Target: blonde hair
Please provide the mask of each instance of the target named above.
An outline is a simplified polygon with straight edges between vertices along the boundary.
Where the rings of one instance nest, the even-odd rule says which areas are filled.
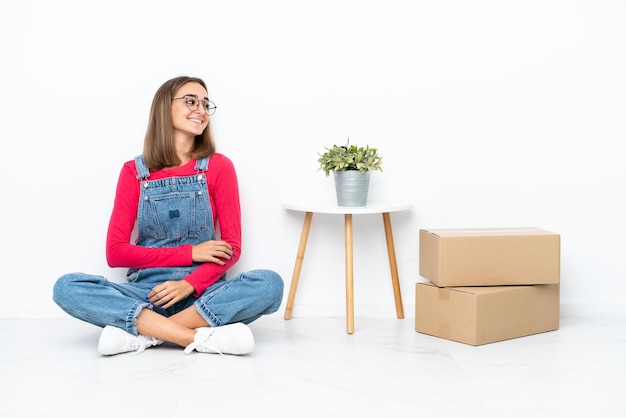
[[[143,152],[143,158],[146,165],[151,171],[180,165],[181,162],[176,153],[174,141],[174,129],[172,117],[172,100],[177,91],[184,85],[191,82],[200,84],[207,90],[206,84],[201,78],[182,76],[169,80],[162,84],[155,94],[151,107],[148,125],[144,141]],[[190,158],[200,158],[212,156],[216,150],[209,119],[208,125],[201,135],[195,137],[194,145],[189,154]]]

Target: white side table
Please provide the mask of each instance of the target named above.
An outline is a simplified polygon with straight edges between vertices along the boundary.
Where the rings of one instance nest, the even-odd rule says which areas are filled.
[[[293,307],[313,215],[313,213],[332,214],[339,214],[344,215],[345,229],[345,249],[346,309],[346,328],[348,334],[352,334],[354,330],[353,255],[353,240],[352,215],[367,214],[382,214],[386,239],[397,318],[402,319],[404,315],[396,259],[390,216],[391,212],[410,210],[413,205],[409,203],[369,202],[367,206],[359,207],[346,207],[326,203],[288,202],[281,205],[288,210],[305,212],[304,222],[290,287],[284,318],[287,320],[291,319]]]

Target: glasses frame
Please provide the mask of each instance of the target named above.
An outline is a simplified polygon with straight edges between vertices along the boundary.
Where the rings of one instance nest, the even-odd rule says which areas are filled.
[[[190,98],[196,99],[197,103],[195,107],[186,102],[185,103],[186,107],[191,111],[197,111],[200,107],[200,103],[206,103],[207,109],[203,104],[202,109],[211,117],[216,111],[217,107],[213,101],[209,100],[201,99],[195,95],[189,94],[178,98],[172,98],[171,101],[178,100],[187,100]]]

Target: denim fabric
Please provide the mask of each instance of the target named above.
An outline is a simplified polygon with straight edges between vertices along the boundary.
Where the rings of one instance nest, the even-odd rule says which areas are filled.
[[[283,279],[276,273],[269,270],[254,270],[242,273],[228,280],[224,276],[204,291],[198,298],[191,296],[165,310],[148,303],[147,296],[153,287],[168,280],[181,280],[199,265],[195,264],[189,267],[129,269],[126,283],[114,283],[101,276],[79,273],[66,274],[58,279],[53,290],[53,300],[66,312],[72,316],[101,327],[112,325],[137,335],[136,319],[142,309],[149,308],[167,317],[193,305],[210,326],[218,326],[236,322],[250,323],[261,316],[278,310],[283,297]],[[141,192],[137,219],[138,231],[137,245],[155,247],[178,246],[184,244],[194,245],[215,238],[212,212],[208,197],[206,178],[209,159],[198,160],[196,165],[197,175],[148,181],[149,173],[140,155],[135,160],[141,185]]]
[[[206,171],[208,167],[208,159],[199,159],[195,167],[198,172],[196,176],[182,177],[174,177],[148,182],[149,172],[139,156],[135,161],[137,166],[141,183],[141,194],[139,204],[137,221],[138,227],[138,238],[137,245],[148,247],[168,247],[179,246],[183,244],[193,244],[215,239],[214,227],[206,180]]]

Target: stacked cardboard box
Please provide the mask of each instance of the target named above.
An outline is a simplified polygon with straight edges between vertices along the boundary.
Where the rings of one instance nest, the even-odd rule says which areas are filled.
[[[475,229],[420,229],[419,255],[419,274],[430,282],[416,283],[415,331],[473,345],[479,345],[559,329],[560,235],[536,228],[495,228]]]

